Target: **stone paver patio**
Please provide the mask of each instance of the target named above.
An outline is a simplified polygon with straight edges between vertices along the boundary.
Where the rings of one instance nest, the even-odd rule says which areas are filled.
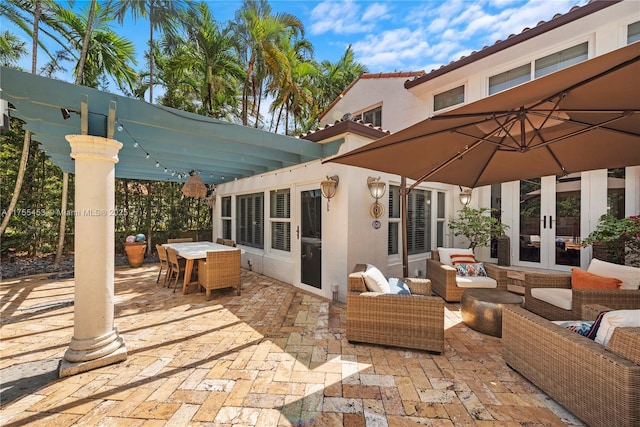
[[[193,287],[187,296],[156,284],[157,264],[116,270],[115,287],[116,300],[115,323],[128,348],[127,361],[58,380],[57,366],[73,334],[73,279],[52,279],[45,275],[0,281],[1,318],[0,369],[1,391],[0,426],[299,426],[303,425],[326,426],[556,426],[581,424],[576,418],[506,365],[501,358],[500,339],[472,331],[461,322],[458,304],[446,304],[445,352],[441,355],[373,345],[349,343],[345,337],[346,307],[253,272],[243,270],[242,296],[236,296],[233,289],[215,291],[210,302]]]

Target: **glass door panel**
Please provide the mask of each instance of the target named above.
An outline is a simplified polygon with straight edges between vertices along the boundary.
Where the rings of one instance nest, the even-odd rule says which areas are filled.
[[[520,191],[519,244],[519,260],[523,262],[531,262],[540,263],[541,233],[541,178],[532,179],[520,181]]]
[[[555,220],[552,219],[550,222],[555,232],[554,264],[566,266],[580,266],[580,257],[581,245],[580,234],[581,204],[581,176],[578,172],[577,174],[571,174],[565,177],[557,177],[555,188]]]
[[[322,231],[321,227],[322,219],[322,198],[320,189],[318,189],[300,191],[300,243],[301,241],[300,261],[301,283],[320,289],[322,281],[321,273],[322,269]]]

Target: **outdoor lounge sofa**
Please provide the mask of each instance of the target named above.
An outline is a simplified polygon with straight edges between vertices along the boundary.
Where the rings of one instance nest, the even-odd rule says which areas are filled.
[[[365,264],[358,264],[348,276],[347,309],[347,339],[351,342],[361,342],[424,350],[440,353],[444,351],[444,301],[439,297],[431,295],[431,283],[425,279],[403,279],[410,289],[412,294],[393,294],[367,291],[364,273],[367,267]]]
[[[528,310],[550,320],[576,320],[581,319],[583,306],[589,304],[600,304],[613,309],[631,309],[640,308],[640,291],[637,287],[640,283],[640,268],[619,265],[593,259],[587,271],[604,276],[618,278],[624,281],[620,289],[578,289],[572,288],[572,275],[568,273],[548,273],[524,272],[525,303],[524,307]]]
[[[615,329],[609,341],[605,346],[519,307],[510,306],[503,309],[502,345],[503,359],[511,367],[533,383],[591,427],[626,427],[640,425],[640,328],[620,327]],[[582,317],[586,320],[594,320],[598,313],[607,307],[589,305]]]
[[[448,302],[460,302],[463,291],[470,288],[494,288],[507,290],[507,271],[493,264],[484,263],[484,267],[487,273],[488,277],[458,277],[456,267],[442,263],[438,249],[431,252],[431,259],[426,259],[426,277],[431,281],[432,287],[434,292]]]

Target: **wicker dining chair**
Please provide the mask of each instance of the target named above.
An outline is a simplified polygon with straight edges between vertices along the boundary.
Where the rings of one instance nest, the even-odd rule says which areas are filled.
[[[228,246],[235,247],[236,247],[236,244],[234,240],[230,239],[224,239],[224,243],[223,244]]]
[[[223,238],[217,238],[216,241],[217,244],[224,244],[225,239]]]
[[[156,282],[157,284],[164,269],[165,273],[164,285],[166,285],[168,278],[170,274],[170,267],[168,261],[167,252],[165,247],[159,244],[156,244],[156,248],[159,258],[160,266]]]
[[[189,238],[173,238],[167,239],[167,243],[178,243],[193,242],[193,238],[187,237]]]
[[[174,280],[174,294],[177,287],[178,280],[181,273],[184,274],[184,263],[180,263],[177,253],[175,249],[168,247],[170,248],[166,248],[169,268],[169,286],[171,280]]]
[[[235,287],[237,296],[241,295],[241,250],[225,250],[223,251],[211,251],[207,252],[206,259],[198,261],[198,284],[206,290],[206,297],[209,298],[211,290]]]

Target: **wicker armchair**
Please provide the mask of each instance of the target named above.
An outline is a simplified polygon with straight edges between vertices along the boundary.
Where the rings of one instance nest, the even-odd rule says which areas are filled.
[[[362,273],[367,267],[359,263],[348,277],[347,310],[347,340],[354,342],[361,342],[425,350],[440,353],[444,351],[444,302],[441,298],[431,295],[431,285],[428,279],[403,279],[411,289],[412,295],[387,294],[367,291]]]
[[[217,251],[212,251],[208,252],[205,260],[198,260],[198,284],[206,290],[206,298],[210,297],[211,290],[235,287],[237,295],[241,295],[241,251],[239,250]]]
[[[457,286],[456,277],[456,269],[441,262],[437,250],[431,250],[432,258],[426,260],[426,276],[431,282],[434,292],[448,302],[460,302],[463,292],[466,288]],[[507,270],[501,268],[493,264],[483,263],[489,277],[493,278],[497,283],[497,289],[507,290]]]
[[[582,318],[582,309],[584,305],[593,304],[598,304],[606,306],[612,309],[631,309],[640,308],[640,290],[610,289],[572,289],[572,310],[567,310],[533,297],[530,292],[534,288],[560,288],[571,289],[571,275],[567,273],[545,273],[525,272],[524,276],[525,298],[524,308],[547,319],[554,320],[578,320]]]
[[[509,306],[503,310],[502,354],[506,363],[591,427],[623,427],[640,425],[640,338],[640,328],[617,327],[606,347],[519,307]],[[587,320],[594,320],[593,316],[607,307],[598,307],[591,316],[580,316]]]

